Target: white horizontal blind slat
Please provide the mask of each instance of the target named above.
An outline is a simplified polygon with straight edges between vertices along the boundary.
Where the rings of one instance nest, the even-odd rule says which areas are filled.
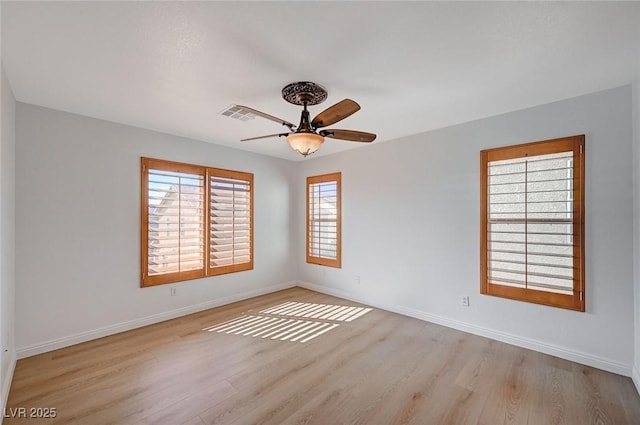
[[[147,199],[148,217],[148,253],[147,264],[149,276],[153,276],[199,269],[204,268],[204,241],[203,237],[204,219],[204,177],[200,175],[155,169],[148,169]]]
[[[491,283],[501,285],[567,294],[573,294],[574,269],[573,206],[573,151],[488,162],[488,211],[487,242],[488,276]]]

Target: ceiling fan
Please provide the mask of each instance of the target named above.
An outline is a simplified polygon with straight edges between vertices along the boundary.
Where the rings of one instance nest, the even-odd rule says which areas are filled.
[[[305,157],[317,151],[326,137],[342,140],[367,143],[374,142],[376,134],[359,131],[336,129],[323,129],[346,118],[359,110],[361,105],[350,99],[345,99],[324,110],[311,120],[307,107],[321,103],[327,99],[327,90],[320,85],[312,82],[294,82],[282,88],[282,97],[290,103],[303,106],[300,123],[297,127],[292,123],[243,105],[235,105],[238,109],[279,123],[289,128],[290,132],[272,134],[240,140],[247,141],[275,137],[286,137],[287,141],[292,148]]]

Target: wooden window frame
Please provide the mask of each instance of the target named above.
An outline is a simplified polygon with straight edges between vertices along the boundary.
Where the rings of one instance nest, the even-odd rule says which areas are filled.
[[[229,170],[165,160],[141,157],[141,287],[147,287],[166,284],[242,271],[252,270],[254,266],[254,185],[252,173]],[[149,169],[155,169],[200,175],[204,178],[203,219],[204,261],[202,269],[155,275],[150,276],[148,266],[148,237],[149,215],[148,199]],[[250,258],[248,262],[217,267],[211,266],[210,239],[210,176],[244,180],[248,182],[250,187],[249,194]]]
[[[585,135],[574,136],[499,148],[484,150],[480,152],[480,171],[481,177],[480,198],[481,222],[480,271],[481,279],[480,292],[483,294],[585,312],[585,243],[584,239],[585,189]],[[569,295],[526,288],[521,288],[491,283],[488,277],[488,166],[489,162],[537,155],[541,155],[573,151],[573,246],[573,294]]]
[[[307,177],[306,184],[306,262],[312,264],[327,266],[337,268],[341,268],[341,172]],[[311,185],[319,183],[325,183],[327,182],[336,182],[336,198],[337,196],[336,207],[337,211],[336,218],[336,258],[334,259],[314,256],[310,254],[311,243],[310,232],[311,217],[310,210],[310,197],[309,190]]]

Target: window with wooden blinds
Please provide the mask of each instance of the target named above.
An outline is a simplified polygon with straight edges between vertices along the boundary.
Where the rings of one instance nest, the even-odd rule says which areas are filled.
[[[310,263],[341,268],[341,172],[317,176],[307,177],[307,262]]]
[[[252,242],[252,198],[253,174],[218,170],[211,172],[209,179],[210,195],[209,223],[210,227],[210,274],[220,274],[243,270],[253,269]]]
[[[142,158],[141,254],[142,287],[181,281],[253,268],[252,234],[252,194],[253,178],[252,174],[147,158]]]
[[[481,151],[481,225],[481,293],[581,311],[585,310],[584,289],[584,135]]]

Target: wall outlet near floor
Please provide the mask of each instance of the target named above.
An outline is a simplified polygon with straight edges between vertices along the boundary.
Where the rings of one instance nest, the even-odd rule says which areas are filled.
[[[469,307],[470,305],[470,303],[469,296],[462,296],[461,299],[461,305],[465,307]]]
[[[177,288],[173,287],[171,287],[170,290],[170,295],[172,296],[176,296],[177,294]]]
[[[358,285],[361,283],[361,279],[359,275],[356,275],[354,278],[355,283]]]

